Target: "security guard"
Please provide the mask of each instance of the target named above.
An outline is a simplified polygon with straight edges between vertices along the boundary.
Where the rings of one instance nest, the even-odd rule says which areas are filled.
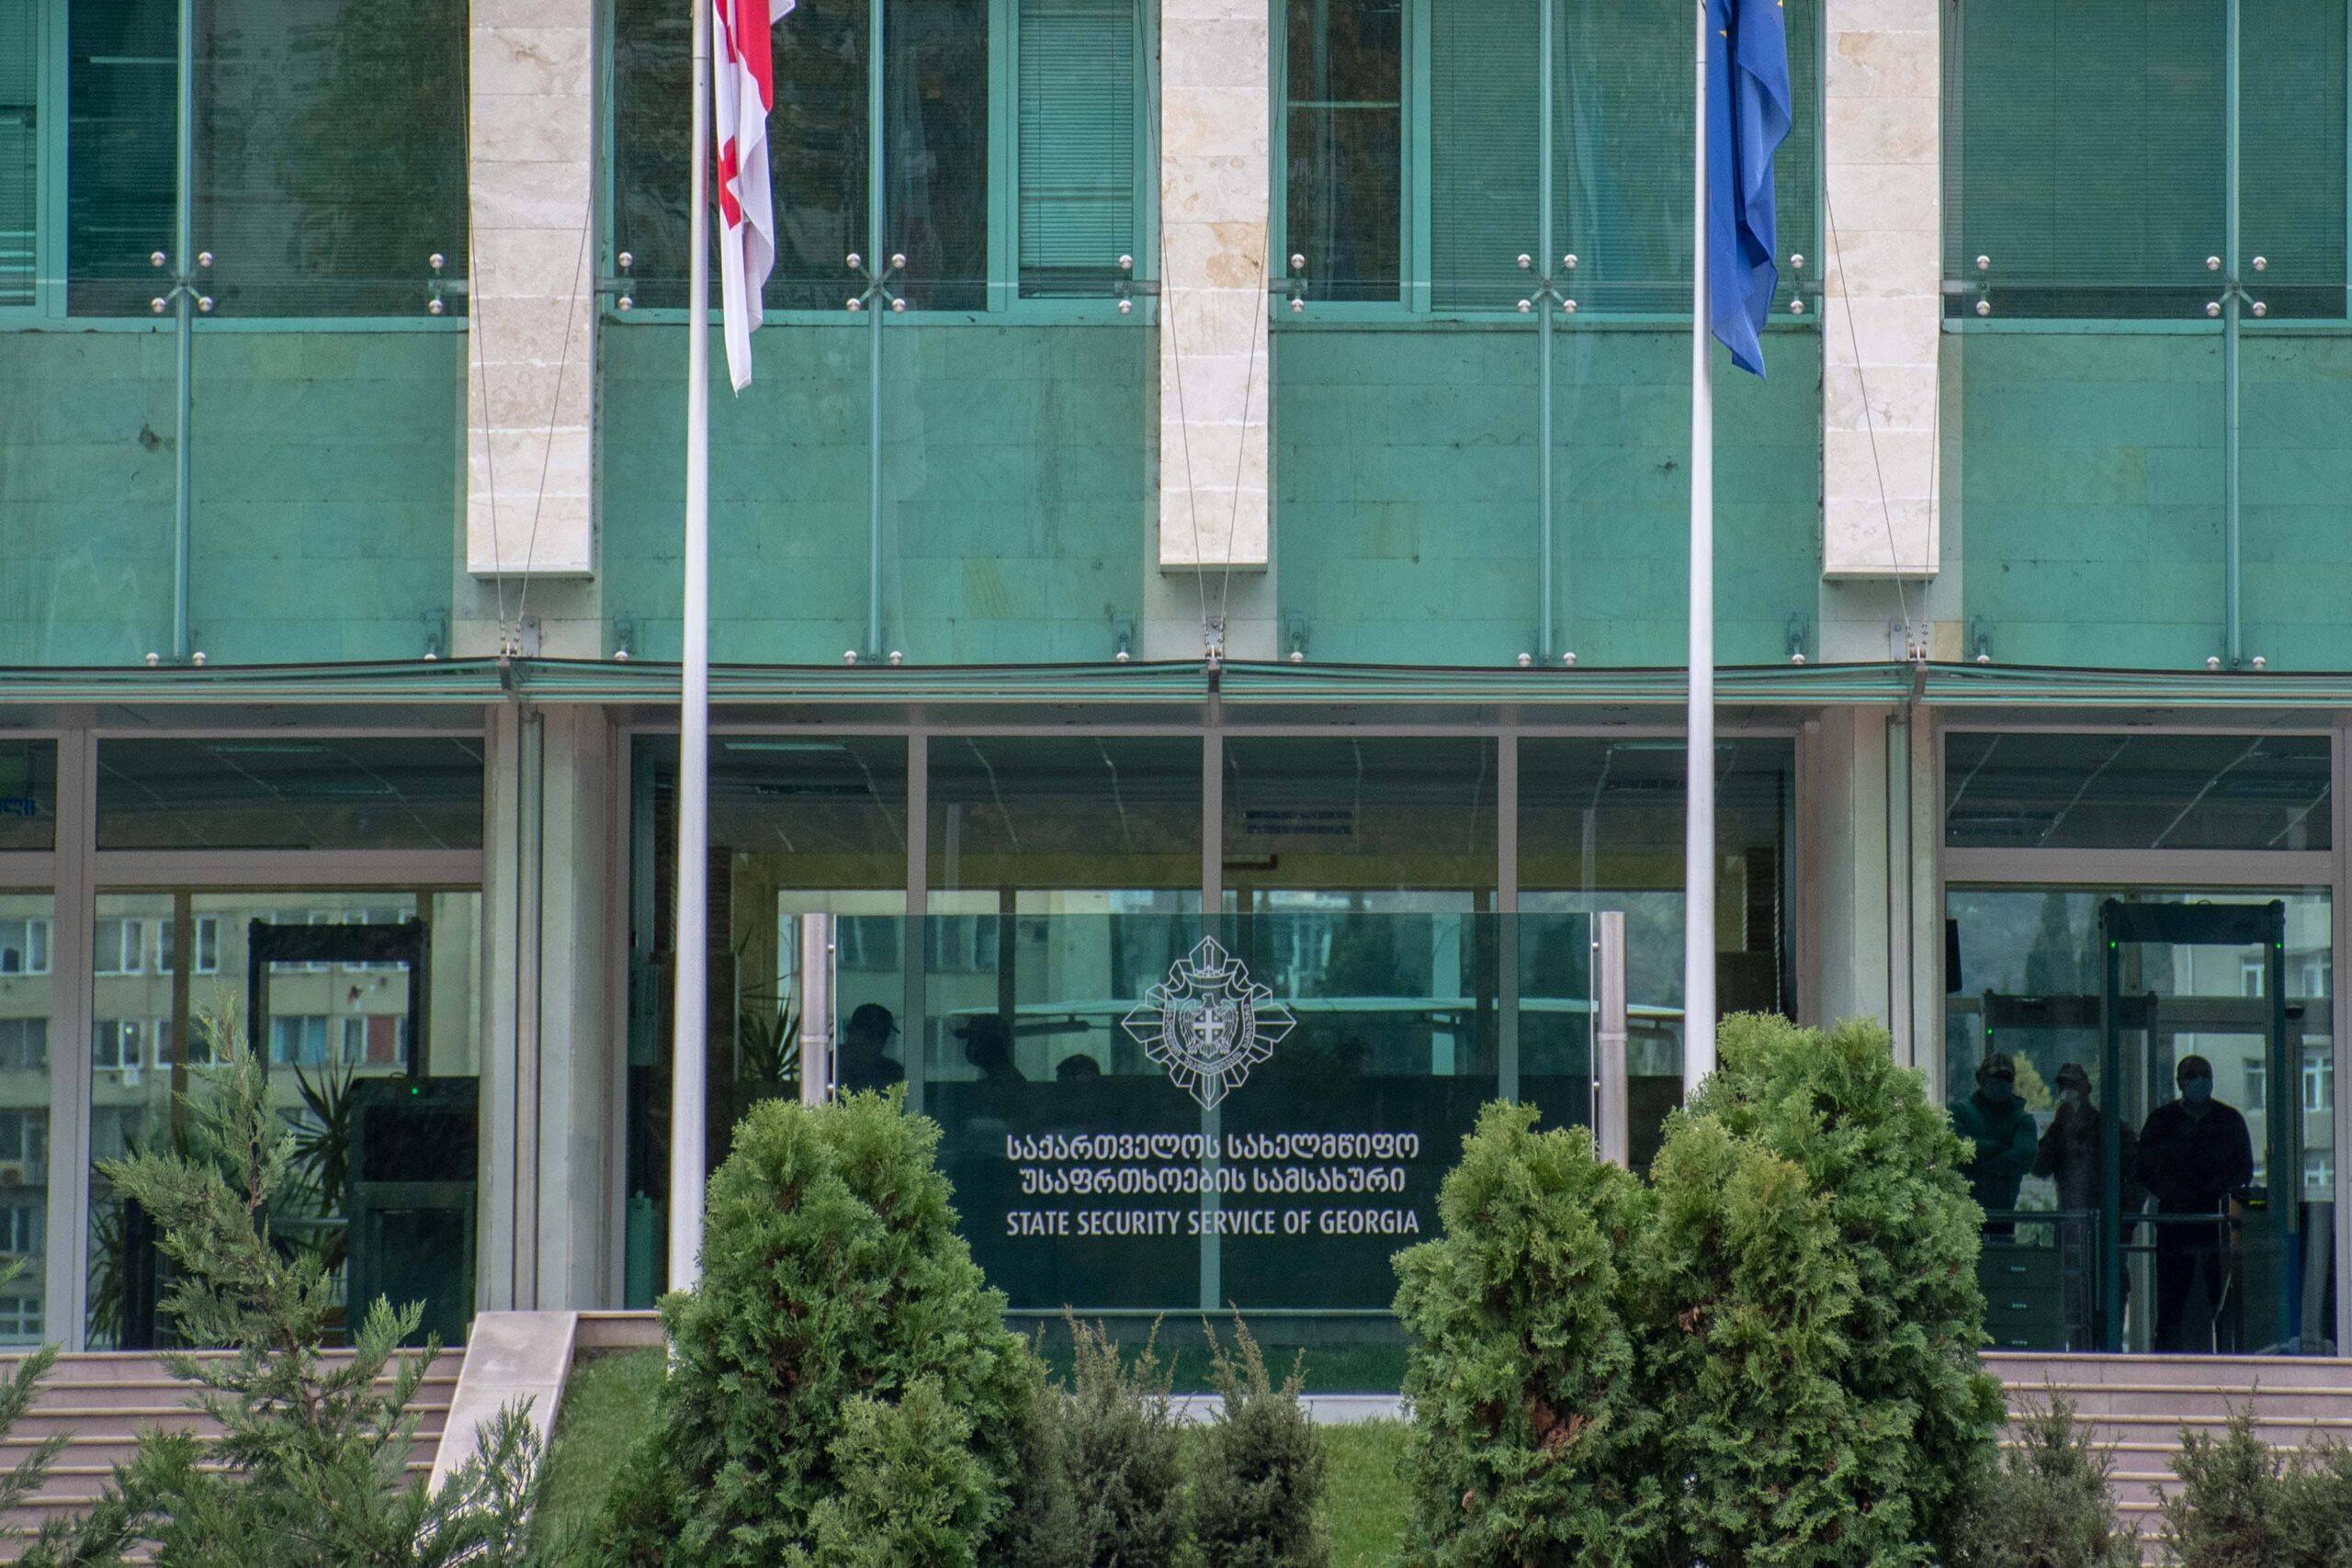
[[[1979,1206],[1990,1213],[2015,1210],[2021,1183],[2036,1161],[2038,1133],[2034,1119],[2015,1094],[2016,1067],[2007,1053],[1989,1052],[1976,1070],[1976,1092],[1951,1111],[1954,1127],[1973,1147],[1961,1168]],[[1987,1224],[1987,1233],[2006,1236],[2014,1226],[2011,1221],[1998,1220]]]
[[[2211,1352],[2214,1348],[2213,1316],[2223,1299],[2229,1273],[2229,1235],[2223,1219],[2225,1203],[2253,1179],[2250,1134],[2239,1111],[2213,1098],[2213,1068],[2206,1057],[2194,1054],[2182,1057],[2176,1070],[2180,1097],[2154,1110],[2141,1131],[2136,1166],[2140,1180],[2156,1199],[2154,1344],[2159,1350]],[[2188,1310],[2192,1291],[2201,1276],[2207,1303],[2193,1316]],[[2161,1216],[2214,1216],[2210,1224]]]

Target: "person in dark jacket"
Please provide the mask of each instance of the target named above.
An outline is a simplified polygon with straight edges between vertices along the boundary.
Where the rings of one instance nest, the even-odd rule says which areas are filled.
[[[2155,1348],[2160,1350],[2211,1352],[2214,1348],[2213,1320],[2228,1282],[2230,1249],[2225,1204],[2253,1179],[2250,1134],[2242,1113],[2213,1097],[2213,1068],[2205,1057],[2192,1054],[2182,1058],[2176,1072],[2181,1096],[2154,1111],[2142,1129],[2135,1165],[2139,1179],[2154,1198],[2158,1216],[2216,1216],[2211,1224],[2160,1218],[2155,1227]],[[2201,1278],[2206,1302],[2197,1313],[2189,1312],[2191,1294]]]
[[[2021,1183],[2036,1161],[2037,1128],[2031,1114],[2015,1094],[2016,1068],[2007,1054],[1996,1051],[1987,1055],[1977,1069],[1975,1093],[1951,1111],[1954,1128],[1972,1144],[1972,1154],[1961,1168],[1977,1203],[1988,1213],[2015,1210]],[[2013,1221],[1997,1220],[1987,1223],[1987,1234],[2005,1236],[2013,1231]]]
[[[2059,1226],[2070,1348],[2102,1348],[2104,1325],[2094,1307],[2100,1271],[2093,1248],[2106,1189],[2105,1117],[2093,1098],[2090,1076],[2080,1062],[2063,1064],[2054,1079],[2060,1104],[2041,1137],[2031,1174],[2053,1180],[2058,1208],[2065,1215]],[[2126,1209],[2136,1209],[2143,1198],[2134,1179],[2137,1137],[2127,1124],[2120,1128],[2120,1171]]]
[[[899,1032],[891,1010],[879,1003],[863,1003],[852,1012],[845,1029],[838,1064],[837,1077],[842,1089],[880,1090],[905,1080],[903,1063],[889,1055],[889,1047]]]

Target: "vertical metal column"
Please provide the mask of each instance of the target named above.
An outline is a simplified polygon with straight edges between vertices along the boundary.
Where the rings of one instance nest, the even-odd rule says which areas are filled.
[[[797,967],[800,990],[799,1055],[800,1097],[804,1104],[823,1105],[832,1098],[833,1082],[835,921],[831,914],[812,913],[799,917]]]
[[[2222,349],[2225,619],[2224,667],[2234,670],[2243,665],[2241,513],[2240,510],[2240,334],[2243,265],[2240,215],[2241,182],[2241,68],[2240,38],[2241,0],[2225,0],[2225,54],[2224,268]]]
[[[1554,33],[1557,0],[1539,0],[1539,189],[1538,193],[1539,265],[1546,285],[1538,298],[1538,391],[1539,588],[1538,662],[1549,663],[1555,652],[1555,550],[1553,392],[1553,320],[1557,302],[1550,279],[1555,260],[1554,196],[1555,51]]]
[[[929,875],[928,734],[918,730],[908,739],[907,811],[907,876],[902,939],[899,948],[902,975],[901,1039],[908,1110],[918,1112],[923,1110],[929,1059],[929,1036],[927,1009],[927,893]]]
[[[869,411],[869,582],[865,653],[878,659],[883,651],[882,607],[883,537],[883,313],[888,302],[877,292],[868,308],[870,360]],[[869,0],[868,126],[867,192],[869,204],[868,255],[878,279],[884,268],[886,216],[885,0]]]
[[[1603,911],[1591,916],[1590,1035],[1593,1136],[1599,1158],[1623,1168],[1630,1168],[1630,1113],[1627,1053],[1626,960],[1624,916],[1622,911]]]
[[[172,266],[184,284],[174,290],[176,350],[175,400],[175,465],[173,603],[173,659],[187,663],[192,652],[189,587],[192,552],[192,320],[194,305],[193,270],[194,86],[194,0],[179,0],[177,17],[176,83],[177,122],[175,254]]]

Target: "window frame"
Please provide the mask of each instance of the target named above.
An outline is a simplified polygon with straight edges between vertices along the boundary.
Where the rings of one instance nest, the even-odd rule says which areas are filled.
[[[2176,335],[2222,337],[2227,327],[2222,320],[2126,315],[2004,315],[1998,302],[2002,287],[1996,271],[1989,284],[1992,313],[1980,318],[1963,305],[1974,297],[1979,281],[1973,273],[1953,276],[1955,260],[1967,254],[1964,244],[1955,256],[1940,235],[1938,243],[1944,302],[1939,310],[1940,335],[2024,334],[2148,336]],[[1967,68],[1964,54],[1953,41],[1958,0],[1940,0],[1937,24],[1944,55],[1938,64],[1939,113],[1937,172],[1943,224],[1950,228],[1959,204],[1945,187],[1962,98],[1958,88]],[[2343,312],[2331,315],[2242,316],[2237,326],[2243,337],[2342,336],[2352,330],[2352,243],[2346,243]],[[2345,189],[2347,238],[2352,240],[2352,94],[2346,94],[2347,123],[2339,130],[2346,139]],[[2237,193],[2237,220],[2243,220],[2245,197],[2242,184]],[[2235,130],[2243,134],[2245,115],[2240,105]],[[2352,11],[2347,11],[2347,32],[2352,32]]]
[[[68,323],[77,332],[173,333],[179,325],[173,314],[76,314],[70,311],[69,199],[71,186],[71,0],[29,0],[34,9],[39,62],[36,67],[35,101],[40,120],[34,249],[36,266],[33,301],[28,305],[0,305],[0,331],[52,330]],[[426,311],[432,279],[420,275],[414,315],[208,315],[189,320],[190,330],[198,333],[384,332],[464,333],[469,320],[462,290],[457,296],[458,310],[437,317]],[[187,193],[175,192],[175,201],[187,199]]]
[[[1122,315],[1118,295],[1022,298],[1019,261],[1019,13],[1022,0],[989,0],[985,72],[988,124],[985,307],[926,308],[918,298],[909,299],[902,318],[932,325],[1147,324],[1157,321],[1157,288],[1145,287],[1159,278],[1159,7],[1147,0],[1133,0],[1136,23],[1136,132],[1135,141],[1136,225],[1133,309]],[[630,281],[617,271],[618,243],[615,230],[618,96],[613,67],[618,0],[601,0],[595,197],[600,211],[598,300],[605,324],[681,324],[687,312],[675,307],[618,308]],[[873,330],[865,312],[836,309],[771,308],[763,311],[764,323]]]
[[[1534,317],[1503,306],[1488,309],[1433,306],[1431,220],[1428,209],[1431,190],[1431,0],[1398,0],[1404,11],[1400,30],[1399,285],[1396,300],[1317,300],[1310,277],[1298,311],[1283,294],[1286,264],[1268,282],[1270,321],[1285,329],[1368,324],[1534,324]],[[1289,108],[1287,0],[1270,0],[1269,234],[1279,237],[1272,251],[1280,265],[1292,254],[1287,198]],[[1563,330],[1583,331],[1689,325],[1689,311],[1608,311],[1557,319]],[[1815,269],[1783,278],[1782,285],[1812,303],[1802,317],[1778,310],[1767,318],[1766,332],[1819,332],[1822,272]],[[1790,45],[1810,49],[1817,62],[1813,123],[1817,169],[1826,131],[1826,6],[1815,6],[1811,36]],[[1826,234],[1825,182],[1816,181],[1812,231]]]

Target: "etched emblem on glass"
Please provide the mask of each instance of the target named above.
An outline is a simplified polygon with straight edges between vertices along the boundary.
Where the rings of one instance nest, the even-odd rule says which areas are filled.
[[[1253,983],[1246,966],[1206,936],[1187,954],[1171,964],[1166,983],[1151,987],[1143,1003],[1127,1015],[1122,1024],[1152,1061],[1164,1066],[1172,1082],[1193,1095],[1204,1108],[1213,1108],[1245,1081],[1253,1066],[1271,1058],[1272,1048],[1295,1028],[1295,1019],[1266,987]]]

